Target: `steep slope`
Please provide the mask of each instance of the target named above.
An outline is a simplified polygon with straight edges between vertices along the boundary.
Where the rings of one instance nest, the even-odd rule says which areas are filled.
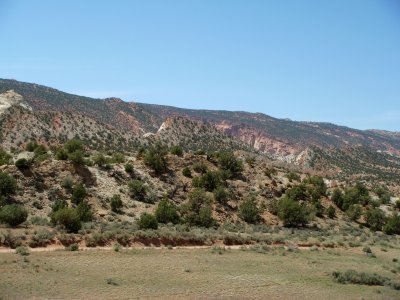
[[[166,106],[145,104],[141,103],[139,106],[160,116],[165,117],[176,115],[182,115],[190,118],[208,121],[224,132],[230,135],[238,138],[262,152],[284,156],[299,153],[309,146],[316,146],[325,149],[332,147],[365,146],[370,147],[374,150],[386,151],[393,154],[400,155],[400,140],[398,134],[390,134],[372,130],[366,131],[353,129],[328,123],[304,122],[299,122],[281,119],[277,119],[261,113],[236,112],[222,111],[198,110],[184,109]]]
[[[223,133],[208,123],[199,121],[194,121],[184,117],[175,116],[167,118],[154,136],[154,138],[169,146],[176,145],[180,145],[185,150],[197,150],[199,149],[209,151],[217,151],[223,149],[245,150],[252,151],[246,144]]]
[[[142,109],[134,103],[128,103],[116,98],[102,99],[97,99],[69,94],[50,88],[40,85],[20,82],[13,80],[8,80],[0,79],[0,93],[4,93],[10,90],[13,90],[22,96],[24,100],[28,104],[36,111],[48,111],[67,112],[84,114],[110,127],[132,131],[136,133],[143,133],[149,131],[156,131],[162,122],[157,116]]]
[[[102,100],[68,94],[48,87],[11,80],[0,79],[0,93],[12,90],[22,95],[25,102],[36,113],[67,112],[92,119],[108,130],[117,130],[125,139],[129,139],[128,145],[136,145],[142,142],[141,136],[145,136],[144,143],[160,140],[170,145],[178,144],[188,149],[195,150],[199,147],[210,149],[217,149],[226,147],[234,149],[244,149],[243,144],[272,158],[309,167],[318,166],[326,171],[343,172],[354,174],[370,173],[378,170],[395,170],[389,172],[389,176],[396,174],[400,155],[400,133],[375,130],[362,131],[328,123],[300,122],[274,118],[261,113],[238,112],[184,109],[166,106],[127,102],[114,98]],[[345,161],[352,161],[352,166],[345,167]],[[365,163],[365,157],[368,153],[370,163]],[[126,143],[121,140],[120,146]],[[376,166],[371,169],[370,164]],[[103,139],[104,144],[109,143]]]
[[[155,134],[151,133],[142,135],[135,131],[124,128],[113,127],[98,121],[84,114],[73,112],[33,110],[26,103],[22,96],[14,92],[7,92],[0,95],[0,141],[2,147],[8,149],[20,147],[33,140],[49,145],[58,145],[64,143],[68,140],[76,137],[84,141],[89,148],[100,150],[117,149],[121,151],[128,151],[136,149],[141,146],[158,141],[169,146],[179,145],[186,150],[221,150],[225,149],[244,150],[248,149],[247,145],[223,133],[207,123],[194,121],[181,117],[170,118],[166,120]],[[126,120],[139,124],[130,114],[118,113]],[[120,107],[124,103],[115,99],[108,102]]]
[[[70,139],[77,137],[85,142],[87,146],[97,149],[132,149],[143,143],[139,136],[127,131],[123,131],[110,128],[99,122],[81,114],[65,112],[45,111],[32,111],[23,105],[17,102],[3,102],[10,104],[0,112],[0,142],[2,147],[7,149],[16,148],[23,146],[28,142],[34,140],[38,141],[47,145],[58,145],[63,143]],[[0,98],[6,101],[9,94],[0,94]],[[23,98],[18,95],[18,98],[21,102]]]
[[[110,127],[132,131],[138,133],[156,132],[165,120],[171,116],[183,116],[195,120],[206,121],[225,133],[241,140],[257,150],[278,157],[282,157],[300,153],[312,145],[323,149],[361,146],[368,147],[375,151],[381,151],[400,156],[400,134],[375,130],[362,131],[328,123],[300,122],[274,118],[261,113],[199,110],[184,109],[166,106],[127,102],[114,98],[101,100],[69,94],[48,87],[12,80],[0,79],[0,93],[13,90],[23,96],[25,100],[34,110],[45,111],[70,111],[84,114]]]

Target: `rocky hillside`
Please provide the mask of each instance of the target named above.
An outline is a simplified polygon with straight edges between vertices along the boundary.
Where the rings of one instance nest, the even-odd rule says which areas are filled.
[[[102,150],[110,150],[131,151],[153,143],[160,142],[168,146],[180,146],[186,150],[193,150],[214,151],[224,149],[232,149],[251,150],[247,145],[223,133],[208,123],[195,121],[182,117],[172,117],[167,119],[155,133],[149,132],[143,135],[144,129],[134,130],[104,123],[83,113],[66,111],[48,110],[33,110],[22,96],[11,90],[0,95],[0,124],[1,130],[0,135],[1,147],[7,149],[23,149],[28,142],[33,141],[42,143],[48,146],[58,146],[73,138],[77,138],[85,142],[85,145],[91,149]],[[125,114],[126,118],[138,124],[137,120],[129,114]],[[118,100],[109,100],[114,102],[118,104]],[[122,116],[123,111],[116,114]]]
[[[135,134],[130,132],[115,129],[79,113],[48,111],[32,111],[23,101],[21,96],[15,93],[10,92],[0,95],[3,100],[4,108],[0,114],[0,136],[1,146],[6,149],[17,148],[23,148],[29,141],[37,141],[47,145],[59,145],[72,138],[76,137],[85,142],[87,146],[96,149],[119,149],[134,148],[145,143]],[[7,102],[10,96],[17,99],[22,102]]]
[[[50,111],[63,112],[80,113],[90,117],[110,127],[131,131],[137,133],[144,133],[148,131],[156,131],[162,123],[161,119],[153,114],[143,110],[134,103],[128,103],[116,98],[102,99],[97,99],[69,94],[54,89],[39,85],[20,82],[13,80],[4,80],[0,79],[0,93],[4,93],[8,91],[12,90],[21,95],[26,103],[35,111]]]
[[[252,149],[244,143],[218,130],[207,122],[196,121],[183,117],[175,116],[173,117],[168,117],[161,125],[158,131],[153,136],[167,146],[179,145],[185,150],[192,150],[192,149],[208,151],[218,151],[221,149],[238,149],[252,151]]]
[[[138,145],[143,145],[159,140],[169,145],[179,145],[188,150],[213,150],[221,148],[239,150],[247,149],[265,154],[270,158],[300,165],[307,168],[315,168],[330,173],[342,173],[355,175],[361,177],[366,174],[382,174],[382,178],[394,178],[399,173],[400,153],[400,133],[375,130],[362,131],[328,123],[298,122],[275,118],[258,113],[182,109],[174,107],[127,102],[115,98],[103,99],[96,99],[69,94],[43,86],[11,80],[0,79],[0,93],[6,93],[11,90],[23,97],[27,114],[29,106],[40,121],[34,121],[30,127],[41,128],[41,133],[25,133],[24,124],[18,124],[18,130],[13,128],[12,115],[8,116],[7,138],[3,142],[6,146],[22,142],[31,136],[45,141],[51,136],[64,141],[65,134],[70,137],[71,131],[82,139],[90,141],[97,138],[96,145],[117,145],[123,149],[129,150]],[[67,113],[62,118],[67,123],[69,119],[78,118],[63,132],[54,129],[54,119],[60,118],[60,113]],[[6,109],[0,99],[0,108]],[[21,134],[30,135],[24,138],[20,137]],[[8,131],[17,130],[14,134]]]
[[[158,105],[138,104],[140,106],[160,116],[167,117],[173,115],[180,115],[195,119],[204,120],[213,124],[222,131],[230,135],[238,138],[260,151],[266,153],[277,156],[288,156],[300,153],[310,146],[315,146],[323,149],[327,149],[333,147],[339,148],[344,147],[365,146],[377,151],[385,151],[391,154],[400,155],[400,139],[398,133],[393,133],[373,130],[365,131],[353,129],[328,123],[304,122],[299,122],[282,119],[277,119],[261,113],[236,112],[222,111],[196,110],[183,109]]]

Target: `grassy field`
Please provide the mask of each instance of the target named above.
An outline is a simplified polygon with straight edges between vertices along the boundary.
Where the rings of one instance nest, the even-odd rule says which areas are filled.
[[[377,258],[369,257],[359,249],[327,250],[313,251],[309,250],[289,251],[282,248],[276,248],[265,251],[248,250],[190,249],[160,249],[128,250],[114,251],[96,250],[72,252],[65,251],[39,252],[23,257],[13,253],[0,253],[0,299],[131,299],[140,298],[179,299],[191,298],[202,299],[342,299],[400,299],[400,292],[384,286],[342,285],[333,281],[331,275],[332,271],[344,271],[350,269],[378,274],[395,279],[399,277],[395,272],[400,266],[393,258],[400,258],[400,251],[396,249],[388,249],[372,248]]]

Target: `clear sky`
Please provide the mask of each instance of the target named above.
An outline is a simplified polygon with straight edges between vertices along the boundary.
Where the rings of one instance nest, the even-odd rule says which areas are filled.
[[[119,97],[125,100],[193,108],[240,110],[265,113],[275,117],[297,120],[326,121],[361,129],[374,128],[400,131],[400,0],[336,0],[332,1],[314,0],[259,0],[181,0],[104,1],[60,0],[0,0],[0,77],[44,84],[67,92],[96,97]]]

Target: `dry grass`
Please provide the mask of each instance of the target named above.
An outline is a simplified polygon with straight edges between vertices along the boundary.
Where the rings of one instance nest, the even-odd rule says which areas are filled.
[[[214,251],[203,249],[172,249],[160,249],[107,251],[96,250],[73,252],[62,251],[33,253],[27,257],[22,257],[15,254],[0,254],[0,299],[133,299],[137,298],[180,299],[187,298],[236,299],[362,299],[394,299],[400,297],[400,292],[386,287],[347,285],[341,285],[333,281],[331,275],[332,271],[344,271],[350,269],[367,272],[373,272],[394,279],[399,276],[390,271],[398,262],[392,262],[393,258],[400,258],[400,250],[390,249],[386,252],[372,248],[377,254],[377,258],[371,258],[359,251],[351,250],[289,251],[280,248],[260,253],[251,250],[243,251],[238,250]]]

